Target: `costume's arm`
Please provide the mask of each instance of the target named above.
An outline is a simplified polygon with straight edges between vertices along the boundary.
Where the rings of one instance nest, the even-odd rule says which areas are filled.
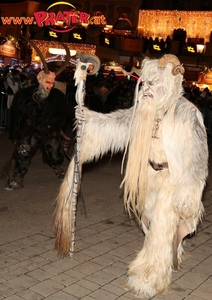
[[[170,126],[164,126],[163,131],[163,138],[165,151],[169,167],[171,184],[175,186],[173,198],[174,199],[173,204],[174,208],[180,215],[182,219],[186,220],[187,225],[191,231],[195,230],[196,224],[203,211],[203,207],[201,202],[202,194],[208,174],[208,153],[207,136],[201,113],[199,112],[197,108],[186,100],[181,102],[181,104],[177,106],[174,112],[168,116],[166,122]]]
[[[129,126],[132,116],[132,108],[119,110],[106,114],[101,113],[90,110],[85,107],[77,107],[75,114],[77,121],[83,122],[82,129],[80,152],[81,160],[84,162],[93,160],[103,156],[106,152],[116,153],[120,151],[123,151],[126,146],[127,142]]]

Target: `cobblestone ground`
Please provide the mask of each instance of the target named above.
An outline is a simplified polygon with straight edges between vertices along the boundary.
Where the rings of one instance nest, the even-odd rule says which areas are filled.
[[[76,236],[76,244],[74,258],[59,258],[54,248],[54,238],[52,230],[52,216],[54,209],[54,201],[57,195],[60,185],[52,170],[41,162],[41,153],[38,152],[34,158],[25,179],[25,185],[23,189],[12,191],[4,190],[5,180],[0,181],[0,299],[15,300],[38,300],[43,299],[60,300],[112,300],[116,299],[125,300],[134,299],[134,296],[122,288],[125,282],[128,265],[135,257],[137,252],[141,249],[144,238],[143,234],[134,221],[130,220],[123,207],[122,192],[119,188],[121,180],[121,156],[117,155],[112,158],[106,156],[99,162],[85,165],[83,171],[83,186],[85,201],[79,200],[77,213]],[[173,280],[169,292],[152,298],[158,300],[211,300],[212,289],[212,182],[210,174],[203,199],[206,212],[203,221],[198,228],[198,234],[189,240],[186,249],[190,254],[183,264],[183,269],[173,274]],[[8,139],[7,131],[0,134],[0,166],[2,166],[10,156],[12,149],[11,143]],[[68,159],[65,164],[66,169],[68,165]]]

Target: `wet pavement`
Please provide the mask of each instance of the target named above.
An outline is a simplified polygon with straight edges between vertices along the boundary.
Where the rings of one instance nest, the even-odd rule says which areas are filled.
[[[42,299],[59,300],[113,300],[117,299],[124,300],[135,299],[133,295],[123,288],[126,278],[128,265],[135,257],[142,246],[144,235],[133,220],[130,220],[123,207],[122,192],[119,187],[121,180],[121,155],[106,156],[99,162],[85,165],[83,171],[83,187],[85,202],[79,199],[77,211],[76,238],[75,253],[73,258],[59,258],[54,248],[53,221],[54,201],[59,191],[60,183],[50,168],[42,162],[41,153],[37,152],[26,175],[24,188],[12,191],[4,190],[5,180],[0,180],[0,299],[15,300],[38,300]],[[157,300],[212,300],[212,178],[211,171],[204,194],[203,201],[205,208],[205,215],[203,221],[198,227],[198,234],[190,239],[184,249],[191,253],[183,263],[183,269],[173,274],[173,280],[168,293],[152,297]],[[13,147],[7,133],[3,131],[0,135],[0,166],[2,166],[10,156]],[[211,137],[209,139],[209,148],[212,152]],[[65,160],[65,169],[70,161]]]

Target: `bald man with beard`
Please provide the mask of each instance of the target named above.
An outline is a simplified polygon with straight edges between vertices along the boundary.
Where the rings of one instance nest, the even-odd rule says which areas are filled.
[[[38,84],[27,88],[23,88],[15,94],[11,108],[11,112],[10,117],[11,121],[10,128],[10,137],[13,141],[14,145],[14,150],[12,158],[14,159],[14,168],[12,178],[7,181],[5,188],[7,190],[11,190],[23,187],[24,185],[24,178],[28,170],[32,158],[38,149],[41,149],[43,153],[43,162],[48,164],[54,171],[57,177],[62,181],[64,177],[64,172],[63,168],[64,156],[61,150],[61,141],[62,139],[61,132],[64,128],[68,119],[68,107],[65,95],[59,90],[54,87],[56,74],[50,71],[46,74],[43,70],[38,73],[37,78]]]

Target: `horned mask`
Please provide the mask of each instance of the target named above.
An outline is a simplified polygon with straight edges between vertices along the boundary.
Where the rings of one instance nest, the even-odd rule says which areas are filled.
[[[38,82],[43,85],[46,91],[49,92],[54,85],[55,81],[55,78],[68,66],[70,59],[70,51],[67,45],[63,43],[60,42],[61,44],[64,48],[66,52],[66,57],[64,62],[57,72],[53,72],[49,71],[48,66],[42,53],[40,50],[33,41],[23,36],[21,38],[29,43],[35,49],[41,60],[44,68],[44,70],[40,71],[37,76]],[[96,55],[92,55],[81,53],[79,53],[76,58],[77,62],[75,63],[80,64],[80,68],[76,68],[79,70],[79,74],[74,74],[77,75],[76,86],[78,82],[85,79],[87,75],[93,75],[98,72],[99,69],[101,64],[99,59]]]
[[[53,72],[49,71],[48,66],[43,55],[41,51],[36,45],[33,41],[23,36],[21,38],[26,41],[35,49],[41,60],[44,68],[44,70],[40,71],[37,76],[37,79],[40,85],[41,83],[46,91],[46,92],[50,92],[51,89],[54,85],[56,76],[60,74],[68,65],[70,60],[70,53],[69,49],[67,45],[63,43],[61,43],[62,45],[65,49],[66,53],[66,57],[64,62],[57,72]]]
[[[158,67],[161,68],[165,68],[167,64],[171,63],[173,65],[172,72],[171,72],[174,76],[180,73],[183,75],[185,71],[184,67],[182,65],[179,60],[175,55],[171,54],[166,54],[160,59],[159,59],[158,63]]]

